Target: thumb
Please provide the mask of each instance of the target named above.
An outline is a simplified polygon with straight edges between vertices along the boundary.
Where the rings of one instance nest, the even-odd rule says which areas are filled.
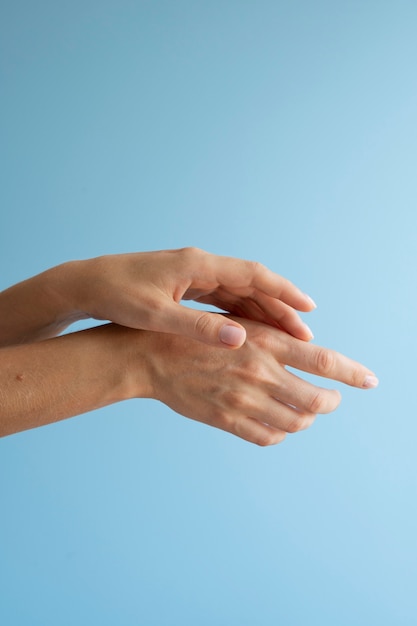
[[[167,332],[184,335],[207,344],[228,348],[238,348],[242,346],[246,339],[246,331],[243,326],[232,320],[220,314],[195,310],[181,305],[176,304],[171,307],[167,317],[165,325]]]

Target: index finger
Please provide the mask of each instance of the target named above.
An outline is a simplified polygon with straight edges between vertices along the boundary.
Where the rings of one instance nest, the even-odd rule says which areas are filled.
[[[323,377],[339,381],[354,387],[367,389],[376,387],[379,381],[373,372],[363,365],[338,352],[309,343],[304,342],[288,335],[281,337],[285,344],[284,355],[280,349],[281,357],[284,356],[285,364],[300,370]]]

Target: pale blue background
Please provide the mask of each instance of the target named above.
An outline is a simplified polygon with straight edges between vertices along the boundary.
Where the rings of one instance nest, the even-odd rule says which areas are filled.
[[[260,260],[309,291],[320,307],[308,317],[317,341],[363,361],[380,375],[380,389],[371,392],[343,389],[343,404],[335,414],[321,417],[310,431],[288,437],[283,445],[265,450],[178,416],[157,402],[130,402],[0,441],[0,624],[52,626],[87,624],[134,626],[410,625],[417,623],[416,389],[417,7],[415,1],[188,1],[0,0],[1,288],[64,260],[107,253],[194,245],[219,253]]]

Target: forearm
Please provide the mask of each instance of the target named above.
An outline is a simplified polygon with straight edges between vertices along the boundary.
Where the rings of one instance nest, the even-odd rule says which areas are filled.
[[[101,327],[31,344],[0,349],[0,437],[53,422],[130,398],[149,395],[149,387],[145,365],[145,352],[141,348],[142,333],[138,331],[132,333],[125,329],[111,325]],[[130,375],[130,354],[134,351],[136,371],[133,387]]]
[[[0,346],[7,346],[43,340],[53,337],[61,333],[69,324],[87,317],[86,313],[76,309],[74,294],[78,280],[82,273],[82,262],[68,262],[48,270],[13,286],[0,293]]]

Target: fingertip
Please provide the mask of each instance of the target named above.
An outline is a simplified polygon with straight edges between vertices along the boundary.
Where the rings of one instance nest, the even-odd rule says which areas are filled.
[[[304,331],[305,336],[307,341],[312,341],[310,340],[314,339],[314,335],[310,328],[307,324],[303,323]]]
[[[298,310],[304,312],[309,313],[313,311],[317,308],[317,305],[313,299],[307,294],[299,290],[299,295],[296,303],[295,301],[289,304]]]
[[[337,389],[336,388],[328,391],[331,391],[333,398],[332,405],[331,403],[329,410],[325,413],[329,413],[333,412],[338,409],[340,405],[342,400],[342,396],[341,392]]]
[[[313,310],[317,308],[317,304],[315,302],[308,294],[304,294],[304,295],[310,306],[311,307],[310,310]]]
[[[378,386],[379,382],[378,378],[374,375],[367,375],[364,380],[362,387],[365,389],[375,388]]]
[[[296,338],[306,342],[310,342],[315,337],[309,326],[302,321],[297,329],[290,329],[292,330],[287,329],[287,332]]]
[[[339,406],[342,400],[342,396],[341,392],[337,389],[334,390],[334,391],[337,396],[338,400],[337,404],[337,408]]]
[[[246,339],[246,333],[245,329],[241,326],[237,326],[229,324],[226,324],[221,327],[219,334],[219,338],[222,343],[229,347],[233,348],[237,348],[241,347],[244,343]]]

